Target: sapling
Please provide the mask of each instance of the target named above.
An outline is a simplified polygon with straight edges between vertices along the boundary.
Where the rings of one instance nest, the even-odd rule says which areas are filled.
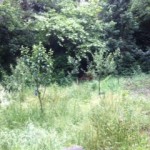
[[[93,60],[96,74],[97,74],[99,83],[98,89],[99,95],[102,94],[101,89],[101,81],[102,77],[106,77],[110,74],[114,72],[116,68],[115,60],[114,59],[118,52],[117,51],[114,53],[107,53],[109,52],[105,49],[107,48],[104,48],[100,49],[101,50],[95,52],[93,56]]]
[[[37,95],[40,105],[40,109],[42,113],[44,112],[43,105],[43,101],[46,88],[46,84],[50,83],[51,79],[52,72],[53,66],[52,51],[46,52],[46,50],[43,46],[41,42],[37,45],[33,45],[32,49],[30,52],[29,48],[23,47],[21,48],[22,56],[23,59],[25,63],[28,67],[33,79],[33,83],[35,87],[35,95]],[[42,94],[42,91],[40,89],[41,86],[44,86],[45,89]],[[43,97],[42,95],[43,93]]]

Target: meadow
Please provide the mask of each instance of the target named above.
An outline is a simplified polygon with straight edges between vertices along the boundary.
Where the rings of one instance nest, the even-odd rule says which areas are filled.
[[[139,75],[134,75],[131,77],[120,77],[119,79],[114,77],[108,77],[101,82],[102,95],[98,95],[98,81],[96,80],[79,83],[74,82],[70,85],[65,86],[61,86],[55,83],[46,88],[45,95],[43,98],[44,112],[41,113],[38,100],[32,88],[26,88],[21,92],[14,92],[8,93],[0,86],[1,91],[0,98],[1,101],[0,106],[0,150],[62,150],[66,147],[74,145],[80,145],[86,150],[150,150],[150,75],[141,74]],[[44,90],[42,86],[40,90]]]

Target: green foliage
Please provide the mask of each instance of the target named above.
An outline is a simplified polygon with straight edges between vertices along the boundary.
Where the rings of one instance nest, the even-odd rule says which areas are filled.
[[[1,45],[0,46],[0,64],[2,65],[2,69],[4,66],[5,70],[7,67],[6,67],[11,60],[13,60],[15,59],[10,57],[12,56],[10,45],[9,42],[11,38],[12,35],[10,33],[16,29],[21,27],[21,18],[20,11],[16,6],[16,8],[11,5],[9,1],[6,1],[1,4],[0,5],[0,36]],[[7,61],[6,59],[7,56]]]
[[[43,112],[43,98],[41,94],[40,89],[41,85],[45,87],[46,89],[46,85],[50,83],[52,79],[52,73],[53,63],[52,56],[52,52],[51,50],[47,53],[45,48],[43,47],[42,43],[37,44],[39,45],[33,45],[33,50],[32,48],[31,54],[29,48],[22,47],[21,51],[22,53],[22,59],[27,67],[29,68],[30,73],[32,76],[33,80],[33,84],[35,87],[35,95],[37,95],[40,103],[41,112]]]
[[[22,45],[30,47],[34,44],[32,43],[36,43],[36,36],[35,32],[28,27],[28,23],[27,22],[24,18],[24,13],[21,8],[20,5],[20,1],[5,0],[0,6],[0,15],[1,13],[0,20],[0,39],[1,43],[0,48],[0,63],[5,71],[8,71],[10,74],[10,64],[15,64],[17,58],[20,57],[20,49],[21,45]]]
[[[68,63],[71,65],[72,69],[70,73],[70,74],[76,78],[77,78],[77,77],[79,73],[79,61],[76,59],[72,57],[68,57]]]
[[[2,84],[11,96],[9,106],[3,106],[2,103],[6,101],[3,96],[4,90],[0,93],[0,149],[5,150],[61,150],[65,147],[76,144],[81,145],[87,150],[102,150],[106,149],[119,150],[149,150],[149,126],[150,122],[149,113],[150,108],[149,97],[149,75],[143,77],[122,78],[119,85],[116,78],[111,78],[110,74],[125,74],[133,72],[135,76],[141,69],[145,71],[150,71],[150,40],[149,42],[150,34],[149,29],[150,21],[149,0],[89,0],[85,3],[82,3],[77,0],[5,0],[0,5],[0,76],[2,76]],[[99,81],[85,82],[81,84],[77,84],[72,81],[73,77],[78,78],[81,71],[86,72],[91,72],[90,67],[94,67],[92,71],[99,77]],[[101,95],[100,87],[105,92],[104,97],[99,97],[96,90],[98,87]],[[60,85],[66,85],[66,83],[73,83],[68,86],[60,86],[54,83],[54,81],[59,81]],[[5,73],[11,63],[10,72],[9,76]],[[38,97],[39,103],[33,93],[33,86],[35,89],[35,95]],[[40,110],[36,108],[40,102]],[[41,112],[44,113],[41,117]]]
[[[52,58],[52,52],[51,50],[47,53],[45,48],[43,47],[42,43],[37,44],[39,45],[33,45],[33,48],[30,53],[30,51],[29,48],[22,47],[21,50],[23,62],[28,66],[29,70],[33,77],[35,82],[36,84],[36,82],[41,85],[41,84],[45,85],[51,82],[52,67],[53,63]]]
[[[16,7],[12,6],[10,2],[6,0],[3,4],[0,4],[0,15],[1,13],[0,20],[0,27],[5,26],[10,30],[12,31],[13,30],[16,28],[21,27],[21,9],[20,11],[19,7]]]
[[[98,75],[102,76],[106,76],[107,74],[112,73],[115,71],[116,67],[114,59],[114,54],[107,54],[108,52],[104,49],[99,50],[97,53],[96,51],[94,55],[94,59],[93,61],[95,64],[95,69],[96,67],[95,71],[96,71]]]
[[[131,72],[140,66],[143,71],[149,71],[150,62],[149,55],[149,46],[150,48],[149,37],[149,0],[120,0],[122,1],[110,0],[101,1],[95,0],[90,0],[85,2],[76,0],[10,0],[6,0],[0,4],[0,39],[1,43],[0,48],[0,63],[3,69],[10,71],[9,64],[15,64],[17,58],[20,57],[20,47],[22,46],[31,48],[32,46],[38,44],[41,40],[46,50],[53,49],[54,61],[54,72],[60,76],[54,79],[58,81],[60,77],[65,78],[67,74],[75,69],[73,64],[69,63],[67,58],[71,57],[77,61],[78,70],[81,74],[81,70],[87,71],[89,62],[93,62],[93,54],[100,49],[104,44],[109,53],[115,52],[114,51],[119,48],[122,60],[115,60],[117,66],[118,74],[126,74]]]
[[[25,65],[22,59],[18,59],[17,62],[17,66],[16,64],[15,69],[12,65],[11,68],[12,75],[9,75],[11,76],[5,74],[3,77],[3,82],[2,82],[4,87],[9,91],[17,91],[21,90],[21,86],[23,86],[31,84],[32,82],[31,73],[30,75],[29,69]]]
[[[150,18],[150,0],[132,0],[131,2],[132,6],[131,4],[131,10],[135,13],[136,17],[140,20],[138,21],[141,22],[144,20],[149,20]]]
[[[141,49],[138,55],[139,58],[142,71],[148,72],[150,69],[150,47],[150,41],[148,40],[150,37],[150,32],[149,28],[150,24],[150,1],[148,0],[138,0],[140,1],[134,0],[134,1],[132,0],[131,7],[132,8],[130,8],[133,13],[136,20],[139,24],[139,29],[135,34],[135,38],[137,42],[137,44],[140,48]]]
[[[117,51],[113,53],[109,53],[108,50],[105,49],[105,44],[100,50],[94,53],[93,60],[95,73],[96,73],[99,79],[99,94],[101,94],[100,85],[101,80],[103,77],[107,77],[108,75],[112,74],[116,71],[116,67],[115,58],[119,56],[120,51],[116,50]]]
[[[36,19],[37,23],[36,23],[35,27],[37,31],[40,31],[40,36],[43,40],[44,39],[46,35],[47,38],[45,40],[46,44],[54,50],[54,54],[57,60],[57,55],[61,60],[60,56],[65,57],[67,61],[68,57],[72,57],[78,61],[80,66],[80,64],[81,60],[86,57],[91,57],[91,53],[100,48],[101,44],[101,40],[100,40],[102,29],[103,24],[101,22],[98,18],[98,12],[100,12],[100,8],[97,4],[97,3],[92,2],[88,5],[84,6],[76,4],[78,3],[70,2],[66,3],[66,1],[63,1],[57,4],[60,8],[60,11],[56,11],[55,9],[52,9],[48,12],[40,15],[36,15]],[[60,66],[64,68],[69,66],[65,65],[64,66]]]
[[[98,149],[102,150],[105,149],[119,150],[130,149],[137,149],[137,150],[142,148],[145,150],[149,149],[146,145],[146,138],[140,134],[139,129],[140,131],[141,125],[140,127],[140,122],[142,122],[139,117],[141,115],[139,111],[138,110],[139,108],[138,103],[134,104],[130,103],[129,101],[124,98],[113,101],[115,100],[111,97],[111,99],[107,98],[100,101],[99,105],[94,108],[91,115],[90,120],[91,118],[91,126],[90,128],[92,133],[88,136],[86,143],[87,143],[86,147],[89,149],[97,150]],[[88,137],[91,135],[91,138]]]
[[[107,46],[110,51],[110,52],[114,51],[119,48],[122,57],[122,61],[120,64],[119,62],[120,68],[119,72],[121,73],[126,70],[126,73],[129,72],[128,69],[131,70],[137,66],[139,62],[138,53],[140,51],[136,43],[136,40],[134,36],[135,33],[138,29],[138,23],[135,18],[133,14],[130,10],[130,0],[126,1],[125,0],[121,1],[117,1],[119,2],[113,0],[111,1],[107,0],[103,5],[102,3],[103,9],[103,10],[101,14],[100,13],[100,18],[105,22],[104,31],[104,41],[107,41]]]
[[[36,99],[33,95],[31,88],[25,90],[26,96],[26,101],[18,103],[17,101],[13,101],[7,108],[0,106],[0,149],[5,150],[13,150],[18,148],[20,150],[61,150],[65,147],[69,147],[73,145],[80,145],[87,150],[102,150],[106,149],[119,150],[149,150],[150,147],[149,142],[149,128],[150,120],[149,116],[150,104],[149,97],[146,93],[146,91],[141,91],[141,93],[145,92],[144,95],[139,92],[135,92],[141,88],[147,88],[148,90],[150,80],[149,75],[142,74],[132,78],[121,78],[119,86],[116,78],[108,78],[101,82],[102,87],[106,92],[105,97],[99,98],[95,87],[98,87],[98,81],[86,82],[79,84],[73,83],[72,85],[63,87],[56,84],[51,84],[46,92],[45,104],[45,115],[41,117],[41,113],[37,106],[38,106]]]
[[[19,101],[24,101],[25,99],[25,92],[26,88],[32,86],[33,81],[31,73],[30,73],[29,69],[25,64],[22,59],[18,59],[17,61],[17,65],[15,67],[11,66],[11,75],[7,75],[7,73],[6,72],[2,72],[2,81],[1,83],[3,87],[4,87],[6,91],[9,91],[12,95],[13,99],[18,100],[19,98]]]

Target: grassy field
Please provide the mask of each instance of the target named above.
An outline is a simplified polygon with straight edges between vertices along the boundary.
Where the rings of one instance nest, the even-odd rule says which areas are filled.
[[[17,93],[6,94],[1,87],[1,91],[0,98],[1,102],[0,107],[0,150],[61,150],[72,145],[81,145],[86,150],[150,150],[150,75],[141,74],[132,77],[120,78],[118,83],[118,79],[110,77],[103,80],[101,85],[103,94],[99,96],[98,93],[98,82],[94,81],[86,82],[78,84],[74,83],[71,85],[62,87],[56,84],[50,86],[46,90],[44,101],[44,113],[41,114],[37,97],[34,95],[34,91],[29,88],[25,89],[23,92]],[[3,99],[7,99],[6,105],[4,105]]]

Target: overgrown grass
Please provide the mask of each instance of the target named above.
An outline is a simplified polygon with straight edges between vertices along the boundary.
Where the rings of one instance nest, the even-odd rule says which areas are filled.
[[[150,150],[150,125],[150,99],[145,95],[140,96],[140,92],[138,97],[134,95],[133,87],[139,87],[142,82],[142,88],[148,88],[147,83],[150,82],[149,75],[141,75],[131,78],[120,78],[119,84],[117,79],[111,77],[102,81],[102,90],[104,94],[99,96],[98,93],[98,81],[87,82],[79,84],[74,83],[70,86],[62,87],[54,84],[47,88],[44,100],[44,114],[41,115],[37,98],[33,93],[33,89],[26,89],[23,94],[23,101],[19,93],[13,94],[14,101],[7,107],[1,107],[0,112],[0,149],[3,150],[63,150],[63,148],[72,145],[79,145],[83,146],[85,150]]]

